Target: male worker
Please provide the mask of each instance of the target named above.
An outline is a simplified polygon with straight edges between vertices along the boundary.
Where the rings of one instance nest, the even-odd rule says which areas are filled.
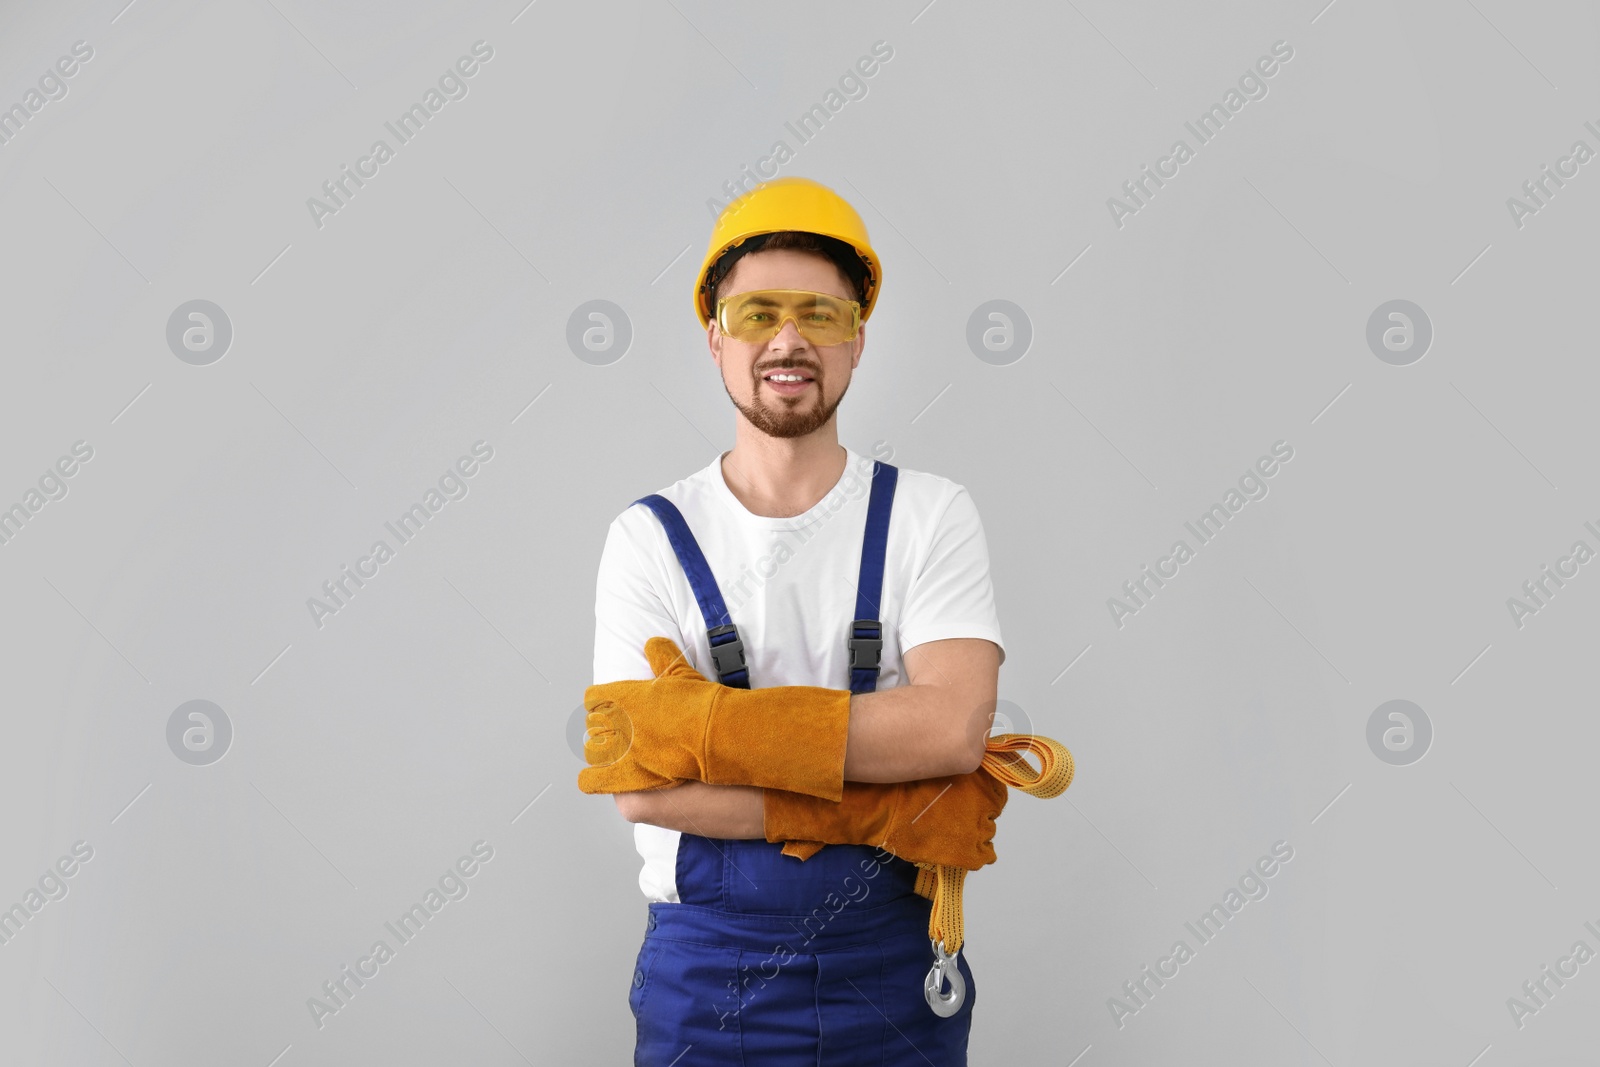
[[[839,444],[836,413],[863,354],[866,322],[881,290],[882,270],[858,213],[833,191],[807,179],[783,178],[757,186],[720,215],[693,294],[712,358],[736,410],[734,446],[699,471],[624,509],[609,527],[597,577],[595,658],[584,791],[609,793],[634,827],[649,915],[628,998],[637,1022],[636,1064],[966,1064],[975,981],[959,951],[940,976],[962,996],[928,989],[930,901],[916,892],[917,860],[974,868],[995,858],[990,842],[1007,787],[980,771],[1004,655],[980,516],[964,487],[934,474],[892,467]]]

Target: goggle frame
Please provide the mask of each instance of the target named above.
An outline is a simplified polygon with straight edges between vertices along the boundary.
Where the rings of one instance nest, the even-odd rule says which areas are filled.
[[[847,343],[856,339],[863,324],[860,301],[807,290],[785,289],[766,289],[749,291],[719,298],[713,319],[725,336],[750,344],[765,344],[782,331],[784,322],[793,321],[802,337],[812,344],[824,347]],[[768,294],[780,294],[784,296],[820,298],[850,308],[851,322],[848,336],[840,340],[822,341],[808,334],[809,324],[803,324],[791,305],[779,308],[777,324],[761,328],[763,335],[757,339],[741,337],[730,329],[726,320],[726,310],[732,302]]]

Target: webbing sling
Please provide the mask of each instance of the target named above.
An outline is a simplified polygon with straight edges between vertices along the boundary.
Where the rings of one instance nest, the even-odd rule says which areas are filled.
[[[1074,772],[1073,757],[1065,746],[1051,738],[1030,734],[1000,734],[989,737],[980,768],[999,780],[1030,795],[1046,799],[1060,795],[1070,785]],[[934,901],[929,930],[930,939],[943,943],[944,951],[953,958],[963,944],[962,891],[966,868],[919,863],[915,892]],[[1039,758],[1040,768],[1037,772],[1019,753],[1031,752]]]
[[[928,931],[936,960],[925,980],[925,999],[937,1014],[948,1017],[960,1009],[966,987],[954,961],[964,941],[963,914],[963,884],[968,871],[961,867],[915,862],[918,872],[913,891],[933,902]],[[1030,734],[1001,734],[988,737],[980,769],[1008,785],[1045,800],[1060,795],[1071,783],[1074,772],[1073,756],[1065,746],[1051,738]],[[825,846],[815,842],[788,842],[783,853],[807,860]],[[1019,753],[1031,752],[1039,758],[1040,768],[1037,772]],[[946,980],[950,985],[949,991],[943,990]]]

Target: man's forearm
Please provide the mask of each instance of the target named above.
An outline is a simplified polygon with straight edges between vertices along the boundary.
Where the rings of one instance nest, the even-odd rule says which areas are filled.
[[[876,692],[848,695],[842,779],[865,783],[895,783],[974,772],[979,767],[995,709],[1000,647],[989,640],[962,638],[925,642],[910,649],[904,657],[905,683]],[[645,789],[650,775],[637,775],[621,788],[636,791],[617,802],[626,818],[710,836],[756,838],[762,835],[760,790],[752,786],[742,801],[688,787],[705,785],[692,781],[664,791]],[[791,752],[797,760],[835,759],[838,752],[837,716],[823,741],[807,725],[799,712],[786,722],[772,720],[767,727],[784,735],[771,759],[781,764]],[[745,777],[746,782],[789,788],[776,773],[769,779]],[[707,776],[679,770],[657,781]],[[815,746],[826,745],[826,754]]]
[[[860,782],[897,782],[968,773],[979,768],[996,706],[999,662],[999,646],[982,639],[952,639],[925,643],[909,650],[904,659],[910,683],[852,697],[843,778]]]
[[[615,794],[615,802],[622,815],[630,822],[645,823],[707,837],[742,839],[765,839],[763,824],[763,790],[749,786],[711,785],[689,780],[675,787]]]
[[[983,740],[989,729],[995,704],[970,701],[958,692],[937,685],[907,685],[852,697],[844,771],[845,780],[861,782],[903,782],[975,771],[983,756]]]

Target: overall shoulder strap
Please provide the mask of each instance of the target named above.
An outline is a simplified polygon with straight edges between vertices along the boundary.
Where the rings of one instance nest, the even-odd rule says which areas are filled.
[[[847,645],[850,653],[851,689],[852,693],[867,693],[875,690],[880,671],[882,645],[881,598],[888,531],[898,473],[897,467],[875,460],[861,558],[855,619],[851,623]]]
[[[708,563],[678,508],[660,494],[652,494],[633,502],[645,504],[661,521],[671,546],[691,586],[706,624],[714,668],[722,685],[746,689],[750,687],[743,646]]]

